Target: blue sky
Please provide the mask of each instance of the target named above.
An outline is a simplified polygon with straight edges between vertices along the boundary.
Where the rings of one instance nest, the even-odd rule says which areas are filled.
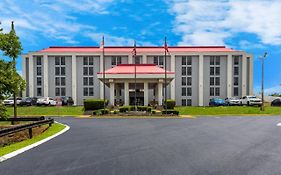
[[[244,50],[254,55],[254,86],[255,92],[260,92],[260,70],[261,64],[258,57],[266,51],[269,53],[265,65],[265,87],[267,93],[276,92],[281,93],[281,73],[280,69],[281,63],[281,19],[281,1],[277,0],[216,0],[212,1],[194,0],[92,0],[27,0],[1,0],[0,9],[6,9],[0,11],[0,20],[5,31],[9,30],[11,20],[15,21],[16,30],[21,40],[24,50],[23,52],[34,51],[51,46],[94,46],[99,44],[102,35],[104,35],[106,45],[132,45],[135,39],[138,45],[163,45],[163,39],[166,34],[169,45],[224,45],[239,50]],[[21,72],[21,60],[19,57],[17,67],[18,71]]]

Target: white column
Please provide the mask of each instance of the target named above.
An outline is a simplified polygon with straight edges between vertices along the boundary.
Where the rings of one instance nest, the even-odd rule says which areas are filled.
[[[26,74],[26,57],[24,56],[22,56],[22,77],[25,81],[27,79]],[[27,95],[26,91],[27,89],[22,92],[23,97],[26,97],[26,93]]]
[[[129,55],[128,56],[128,64],[133,64],[133,58],[131,54]]]
[[[158,86],[158,104],[161,105],[162,105],[163,97],[163,79],[161,82],[159,79]]]
[[[250,63],[249,70],[250,68],[249,73],[249,95],[253,95],[253,59],[252,55],[248,57],[250,57]]]
[[[44,88],[44,97],[48,97],[48,57],[45,53],[43,56],[43,78],[44,86],[43,84]]]
[[[110,84],[110,103],[111,105],[115,105],[114,101],[115,93],[114,95],[115,85],[113,81],[111,81]]]
[[[143,55],[142,58],[142,62],[143,64],[147,64],[147,55]]]
[[[124,82],[124,105],[127,106],[129,105],[129,83],[128,82]]]
[[[145,81],[144,84],[144,106],[148,106],[149,101],[149,97],[148,92],[149,91],[148,82]]]
[[[100,87],[100,99],[104,99],[104,96],[103,89],[104,91],[103,86],[103,82],[101,81],[99,81]],[[99,65],[100,65],[99,71],[102,72],[103,72],[103,59],[101,54],[99,58],[100,58],[100,59],[99,63],[100,61]]]
[[[34,60],[32,55],[29,55],[29,95],[30,97],[34,97],[35,96],[34,91],[34,67],[33,60]]]
[[[72,55],[72,76],[71,74],[72,78],[72,96],[74,103],[74,105],[77,105],[77,62],[76,55]]]
[[[247,59],[246,55],[243,55],[242,58],[242,92],[241,90],[242,94],[240,95],[245,96],[247,91],[246,91],[247,75]]]
[[[173,79],[170,84],[171,86],[170,91],[171,89],[171,99],[175,99],[175,90],[176,92],[175,87],[175,79]],[[175,72],[175,64],[176,66],[175,61],[175,56],[173,53],[171,56],[171,71],[174,72]]]
[[[232,59],[233,61],[232,56],[230,53],[228,56],[227,54],[227,95],[228,99],[230,97],[232,97],[232,80],[233,76],[232,71],[233,67],[232,66]]]
[[[199,84],[198,95],[198,100],[199,104],[197,105],[202,106],[204,105],[203,98],[203,92],[204,94],[203,87],[204,72],[203,69],[204,71],[203,66],[204,68],[203,62],[204,64],[203,60],[204,62],[203,57],[204,57],[203,55],[199,55],[199,65],[198,80]]]

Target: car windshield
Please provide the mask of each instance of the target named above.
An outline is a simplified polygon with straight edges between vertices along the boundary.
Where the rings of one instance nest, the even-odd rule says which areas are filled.
[[[257,98],[254,96],[249,96],[248,98],[253,99]]]
[[[11,98],[8,98],[8,100],[13,100],[13,97],[9,97]]]

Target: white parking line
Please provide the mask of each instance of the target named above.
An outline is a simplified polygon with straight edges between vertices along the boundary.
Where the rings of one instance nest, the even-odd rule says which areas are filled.
[[[57,122],[55,122],[63,125],[66,127],[64,129],[57,133],[44,139],[32,144],[17,150],[7,154],[0,157],[0,162],[2,162],[6,160],[22,153],[35,147],[39,146],[39,145],[44,143],[62,134],[68,130],[69,130],[70,127],[67,125]]]

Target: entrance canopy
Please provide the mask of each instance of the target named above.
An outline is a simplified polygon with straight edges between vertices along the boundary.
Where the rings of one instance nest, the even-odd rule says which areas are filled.
[[[109,80],[114,80],[114,82],[124,82],[124,80],[134,80],[135,76],[135,72],[136,72],[136,76],[137,82],[143,82],[143,80],[149,80],[149,82],[153,82],[153,81],[157,82],[161,79],[164,80],[165,78],[165,69],[159,67],[154,64],[120,64],[103,72],[99,72],[98,71],[97,76],[99,80],[103,81],[103,75],[105,72],[105,83],[109,83]],[[166,72],[167,84],[172,80],[175,78],[175,72],[167,71]]]

